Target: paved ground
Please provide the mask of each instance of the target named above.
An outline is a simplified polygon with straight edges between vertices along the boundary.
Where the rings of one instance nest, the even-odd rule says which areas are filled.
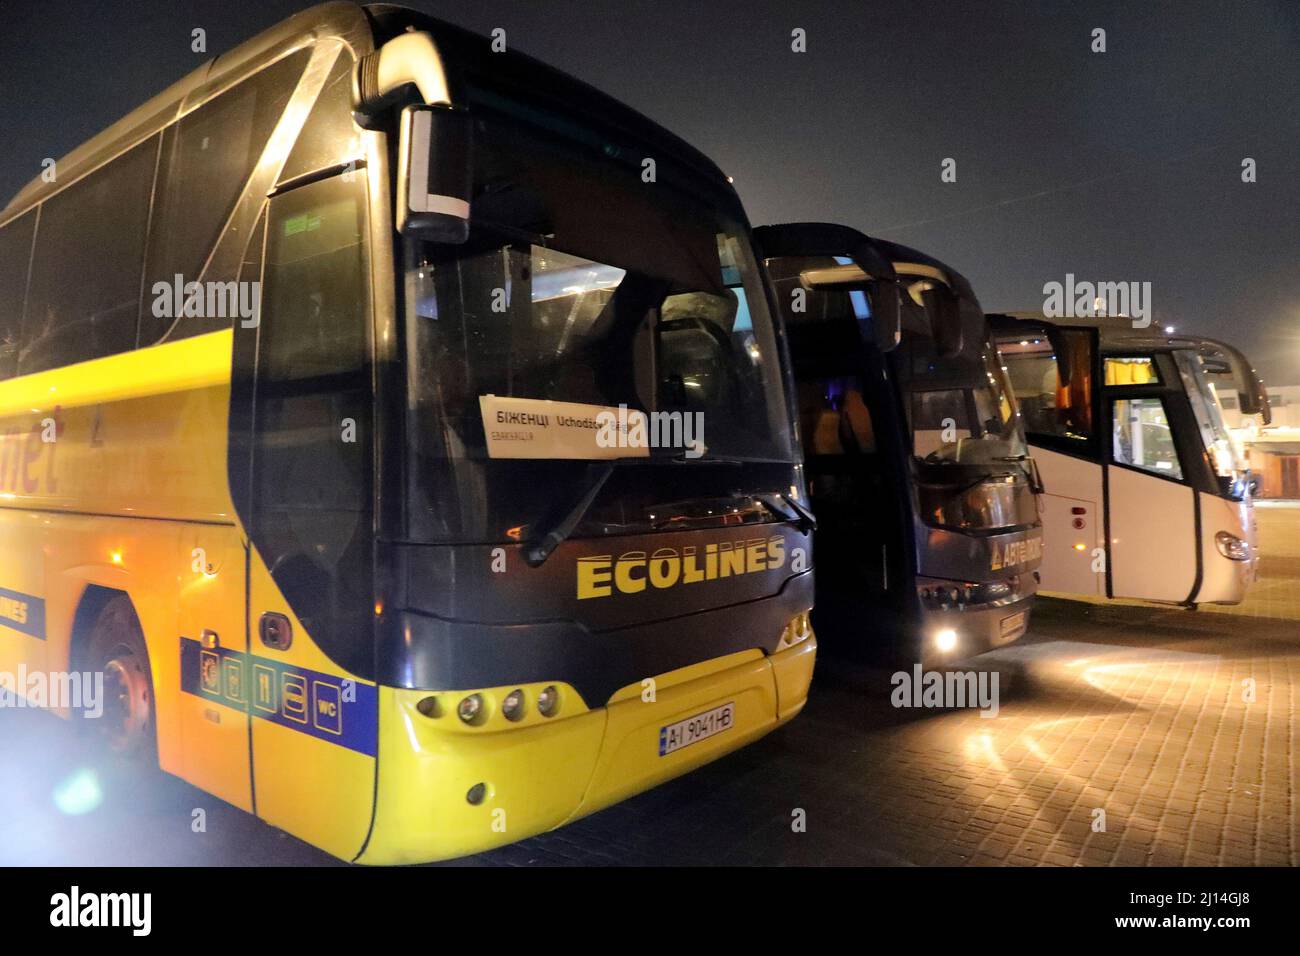
[[[1242,604],[1234,606],[1207,606],[1205,610],[1243,616],[1300,620],[1300,502],[1257,501],[1256,513],[1259,529],[1261,552],[1259,578]]]
[[[993,718],[972,710],[897,709],[890,705],[890,672],[820,663],[811,701],[799,719],[749,749],[562,830],[459,863],[463,865],[540,864],[962,864],[997,865],[1300,864],[1300,758],[1296,754],[1300,675],[1300,624],[1250,613],[1229,619],[1218,613],[1042,600],[1027,639],[965,665],[997,679],[1001,706]],[[326,856],[170,778],[144,793],[100,772],[106,803],[93,813],[70,818],[56,810],[51,795],[88,763],[53,720],[32,712],[0,712],[0,862],[320,864]],[[1300,520],[1300,509],[1262,513],[1268,551],[1262,601],[1275,608],[1300,599]],[[192,834],[189,820],[195,806],[208,809],[208,832]]]

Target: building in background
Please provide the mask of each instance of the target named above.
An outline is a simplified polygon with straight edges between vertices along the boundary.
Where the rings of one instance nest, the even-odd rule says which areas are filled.
[[[1300,385],[1275,386],[1267,389],[1272,411],[1272,423],[1267,426],[1261,426],[1258,416],[1243,416],[1240,412],[1236,393],[1226,382],[1216,389],[1225,421],[1234,437],[1241,445],[1253,474],[1258,480],[1257,498],[1300,499]]]

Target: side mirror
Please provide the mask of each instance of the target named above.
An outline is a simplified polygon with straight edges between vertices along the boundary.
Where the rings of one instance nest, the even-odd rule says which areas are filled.
[[[873,336],[876,347],[882,352],[887,352],[897,347],[901,340],[901,317],[900,288],[896,282],[883,281],[876,284],[875,293],[870,299],[872,304]]]
[[[1239,408],[1243,415],[1259,415],[1264,426],[1272,424],[1272,413],[1267,391],[1247,357],[1238,349],[1221,341],[1210,339],[1199,340],[1213,347],[1200,349],[1202,360],[1216,363],[1225,362],[1234,379],[1238,394]]]
[[[450,244],[464,243],[469,235],[472,186],[472,123],[468,112],[444,106],[412,105],[402,109],[399,133],[398,158],[397,229],[402,234]]]
[[[932,330],[939,355],[946,357],[953,357],[961,354],[965,341],[962,316],[958,297],[948,286],[934,286],[924,294],[926,308],[931,317]]]

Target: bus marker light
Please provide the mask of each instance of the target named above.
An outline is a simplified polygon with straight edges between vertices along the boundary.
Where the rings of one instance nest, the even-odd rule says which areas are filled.
[[[515,689],[503,700],[502,711],[503,715],[510,721],[515,722],[521,719],[524,715],[524,694],[522,689]]]
[[[484,712],[484,700],[481,694],[475,693],[463,698],[458,705],[458,715],[465,724],[473,724],[479,721]]]
[[[553,685],[549,685],[541,691],[538,697],[537,706],[539,713],[546,717],[553,717],[558,710],[559,702],[559,695],[558,688]]]
[[[467,791],[466,798],[468,803],[475,806],[481,804],[487,796],[487,788],[485,783],[479,782],[474,785]]]
[[[940,631],[936,634],[935,643],[938,650],[945,653],[952,651],[956,648],[958,635],[954,629],[949,628]]]

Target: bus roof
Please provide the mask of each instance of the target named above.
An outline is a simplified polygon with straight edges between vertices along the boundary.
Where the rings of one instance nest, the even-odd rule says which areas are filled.
[[[1194,348],[1211,340],[1193,336],[1169,335],[1149,329],[1134,329],[1129,316],[1049,317],[1041,311],[1026,310],[992,314],[989,319],[1004,318],[1071,327],[1096,329],[1099,333],[1100,344],[1103,352],[1111,352],[1138,349]]]
[[[938,270],[947,276],[953,289],[958,295],[977,302],[972,286],[965,277],[947,264],[913,248],[887,240],[873,237],[872,240],[879,249],[894,265],[896,269],[908,263],[924,265]]]
[[[549,101],[561,112],[575,113],[574,103],[582,103],[582,116],[597,125],[621,132],[645,144],[653,144],[655,149],[733,193],[729,179],[711,159],[672,132],[595,87],[523,53],[513,52],[506,54],[493,52],[489,38],[397,4],[377,3],[364,6],[375,25],[378,46],[410,27],[430,32],[453,73],[462,69],[470,78],[489,77],[493,90],[514,92],[526,99]]]
[[[17,217],[58,191],[161,130],[176,119],[308,41],[325,37],[341,38],[358,58],[409,27],[430,31],[446,60],[469,73],[490,73],[497,88],[517,89],[535,99],[540,96],[573,109],[573,102],[583,103],[582,115],[654,147],[735,195],[726,176],[702,153],[662,127],[604,93],[531,57],[516,52],[492,53],[489,39],[395,4],[362,5],[344,0],[334,0],[302,11],[207,62],[67,154],[57,164],[57,182],[47,182],[37,175],[0,212],[0,224]]]

